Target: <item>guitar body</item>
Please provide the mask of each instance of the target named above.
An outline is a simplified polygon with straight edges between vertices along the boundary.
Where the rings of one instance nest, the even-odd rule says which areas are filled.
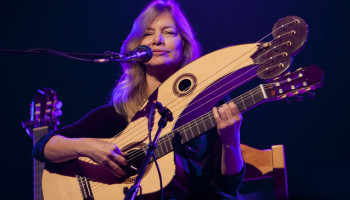
[[[80,199],[84,199],[79,181],[74,172],[72,163],[68,162],[60,163],[53,166],[46,166],[43,175],[43,190],[45,199],[65,199],[69,200]],[[133,176],[124,182],[119,182],[113,175],[106,171],[106,169],[100,166],[95,165],[95,166],[88,164],[89,160],[84,161],[80,161],[80,163],[89,178],[96,177],[97,172],[101,176],[95,180],[89,180],[89,183],[93,197],[97,200],[100,199],[104,200],[123,199],[125,195],[123,191],[125,186],[129,188],[133,185],[133,181],[137,176]],[[164,185],[168,185],[172,180],[176,171],[176,166],[174,162],[174,154],[171,153],[157,160],[162,174],[162,180]],[[160,190],[159,178],[157,170],[154,164],[151,164],[150,168],[141,182],[142,190],[143,194],[150,193],[154,193]]]
[[[226,75],[230,74],[235,78],[237,72],[255,64],[251,57],[258,49],[258,43],[247,44],[227,47],[213,52],[202,57],[196,60],[179,70],[164,82],[139,111],[124,131],[116,136],[105,140],[115,143],[121,150],[129,152],[138,149],[139,145],[143,145],[148,143],[148,113],[150,102],[155,99],[160,102],[165,106],[173,113],[174,119],[172,122],[168,122],[167,126],[162,130],[161,136],[169,132],[175,128],[187,122],[208,111],[220,99],[210,98],[208,104],[192,113],[193,109],[185,109],[192,105],[202,104],[208,100],[201,100],[203,96],[209,95],[226,82],[220,82]],[[137,174],[131,176],[125,180],[119,180],[102,167],[87,158],[79,158],[78,160],[57,164],[50,164],[46,165],[43,175],[43,192],[45,200],[56,199],[83,199],[92,197],[97,200],[119,199],[123,199],[125,195],[123,191],[124,187],[128,187],[132,186]],[[182,178],[181,163],[172,151],[157,159],[162,175],[163,187],[165,187],[174,181],[174,176]],[[149,194],[159,191],[159,176],[154,162],[149,164],[145,174],[141,182],[142,190],[142,194]],[[159,113],[154,114],[154,121],[152,129],[152,138],[158,129],[157,123],[160,118]],[[230,89],[232,89],[232,83],[236,87],[243,84],[243,81],[238,81],[231,83]],[[221,94],[220,98],[228,94],[231,90]],[[248,78],[239,73],[242,80]],[[251,70],[254,74],[256,74],[256,70]],[[243,74],[250,74],[246,72]]]

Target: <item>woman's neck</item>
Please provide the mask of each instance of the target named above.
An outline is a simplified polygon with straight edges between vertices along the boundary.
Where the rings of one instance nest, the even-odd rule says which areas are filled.
[[[146,77],[147,84],[149,92],[149,94],[151,94],[167,79],[178,70],[174,68],[167,68],[157,67],[155,68],[147,68]]]

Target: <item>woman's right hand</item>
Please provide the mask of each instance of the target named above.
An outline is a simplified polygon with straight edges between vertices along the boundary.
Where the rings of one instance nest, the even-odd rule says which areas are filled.
[[[126,166],[127,164],[127,160],[125,159],[126,153],[120,151],[120,150],[117,146],[117,145],[109,142],[98,139],[92,138],[83,138],[81,142],[83,142],[82,148],[80,149],[79,154],[81,154],[81,156],[85,156],[88,157],[97,163],[105,167],[118,178],[122,178],[126,176],[126,172],[119,166],[123,165]]]

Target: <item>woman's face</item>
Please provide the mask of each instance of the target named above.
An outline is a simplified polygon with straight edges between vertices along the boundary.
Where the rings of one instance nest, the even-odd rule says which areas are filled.
[[[182,47],[182,41],[181,37],[178,32],[173,20],[170,14],[166,12],[161,14],[154,19],[146,30],[143,37],[141,44],[142,45],[150,46],[153,52],[153,56],[149,62],[145,63],[146,67],[168,67],[177,68],[181,61],[183,56]]]

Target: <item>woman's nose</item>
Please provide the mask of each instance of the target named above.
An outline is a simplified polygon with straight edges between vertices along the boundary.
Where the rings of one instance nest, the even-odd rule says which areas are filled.
[[[162,34],[161,33],[159,34],[155,34],[154,41],[152,42],[156,45],[159,45],[164,44],[164,38]]]

